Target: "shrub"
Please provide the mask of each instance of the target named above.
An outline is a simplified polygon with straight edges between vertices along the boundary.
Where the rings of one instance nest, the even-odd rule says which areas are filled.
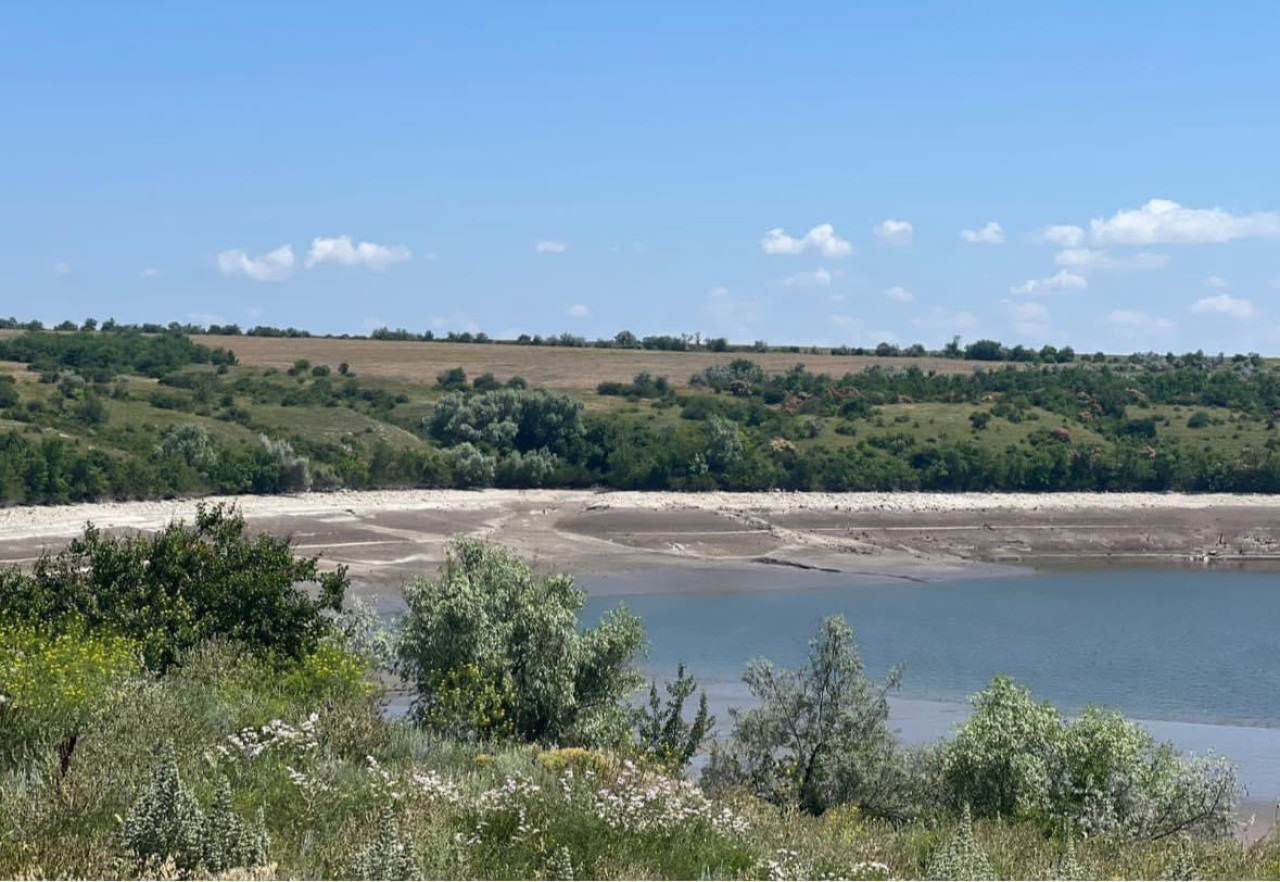
[[[697,681],[685,671],[684,663],[679,663],[675,680],[667,683],[665,689],[668,696],[664,704],[659,695],[656,682],[651,683],[648,706],[640,710],[638,726],[638,749],[662,765],[676,772],[682,771],[711,736],[715,725],[715,717],[709,713],[709,706],[705,692],[700,695],[698,709],[692,723],[684,720],[684,705],[697,689]]]
[[[496,472],[496,460],[469,442],[464,442],[445,451],[445,461],[453,476],[454,486],[464,489],[474,489],[493,486]]]
[[[294,557],[290,541],[263,533],[249,538],[243,516],[232,507],[200,505],[193,525],[177,520],[152,536],[107,536],[91,525],[60,554],[40,557],[29,576],[11,570],[0,577],[0,608],[30,622],[111,630],[138,641],[148,668],[163,671],[172,665],[183,650],[215,636],[238,641],[260,655],[297,660],[311,652],[331,627],[324,611],[340,609],[348,582],[345,568],[321,573],[316,558]],[[301,585],[314,582],[319,588],[314,599]]]
[[[409,845],[401,838],[394,810],[389,806],[385,806],[380,813],[376,837],[360,849],[352,861],[349,878],[360,880],[411,880],[419,877],[419,871],[410,851]]]
[[[967,805],[963,810],[955,832],[950,840],[931,858],[926,874],[926,878],[940,880],[990,880],[996,878],[990,862],[974,837],[970,812]]]
[[[1005,677],[999,677],[971,700],[975,712],[941,750],[943,789],[953,805],[971,805],[976,814],[1038,821],[1049,829],[1065,818],[1086,833],[1157,839],[1182,831],[1218,836],[1228,829],[1239,791],[1235,770],[1222,760],[1184,758],[1169,744],[1158,744],[1147,731],[1119,714],[1090,708],[1070,722],[1048,703],[1034,703],[1028,690]]]
[[[156,456],[175,459],[201,472],[207,473],[218,464],[218,451],[208,431],[203,425],[196,423],[187,423],[173,426],[166,430],[156,448]]]
[[[497,463],[496,480],[501,486],[534,488],[543,486],[554,473],[559,459],[545,448],[524,453],[512,451],[507,454]]]
[[[645,643],[640,620],[623,609],[608,613],[597,627],[579,630],[578,616],[587,598],[568,575],[535,576],[531,568],[508,550],[476,540],[460,540],[450,545],[438,579],[411,582],[404,591],[408,605],[399,651],[403,671],[419,688],[413,711],[419,721],[433,728],[484,735],[509,722],[511,732],[521,740],[550,744],[592,746],[615,743],[625,739],[629,715],[624,700],[641,681],[631,662]],[[478,718],[475,706],[450,707],[445,694],[451,688],[495,708]]]
[[[431,435],[447,447],[463,443],[482,444],[501,453],[514,449],[526,452],[543,448],[558,455],[567,455],[583,436],[582,403],[563,393],[506,388],[468,396],[459,392],[443,396],[426,424]]]
[[[452,390],[465,388],[467,384],[467,379],[465,371],[462,367],[454,367],[441,372],[437,377],[436,385],[441,389]]]
[[[733,728],[728,744],[714,746],[703,778],[708,788],[739,784],[747,786],[764,799],[818,814],[833,806],[848,803],[877,812],[891,812],[891,800],[900,795],[901,783],[895,780],[894,741],[888,726],[887,692],[900,682],[896,671],[882,684],[873,683],[866,675],[849,625],[841,616],[828,617],[810,643],[806,663],[794,670],[777,670],[766,660],[752,661],[743,678],[759,706],[745,710],[731,709]]]
[[[78,739],[102,717],[123,694],[129,678],[140,669],[139,645],[126,638],[92,633],[76,622],[59,633],[45,626],[11,621],[0,625],[0,760],[11,765],[55,747],[58,752],[61,774],[65,775]]]
[[[1211,416],[1205,411],[1197,411],[1188,418],[1186,425],[1189,429],[1199,429],[1207,427],[1211,424]]]
[[[195,796],[179,775],[173,744],[165,744],[149,782],[132,806],[122,824],[122,838],[126,847],[141,865],[155,867],[169,860],[183,874],[202,875],[222,873],[232,869],[251,869],[266,864],[269,845],[261,812],[253,826],[247,823],[233,810],[230,789],[225,779],[220,781],[211,811],[206,815]]]

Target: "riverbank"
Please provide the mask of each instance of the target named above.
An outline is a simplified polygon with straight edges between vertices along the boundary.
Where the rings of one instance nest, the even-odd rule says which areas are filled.
[[[1126,561],[1161,564],[1245,562],[1262,566],[1280,560],[1280,496],[1149,494],[702,493],[692,494],[559,490],[317,492],[286,496],[213,497],[205,501],[237,504],[254,528],[292,535],[301,549],[349,566],[357,577],[391,581],[432,568],[441,560],[445,541],[456,535],[492,537],[546,566],[583,573],[621,572],[657,566],[700,567],[733,565],[811,569],[879,579],[930,580],[995,574],[1010,566]],[[110,530],[155,530],[174,518],[191,518],[197,500],[175,500],[0,509],[0,561],[25,563],[79,533],[88,521]]]

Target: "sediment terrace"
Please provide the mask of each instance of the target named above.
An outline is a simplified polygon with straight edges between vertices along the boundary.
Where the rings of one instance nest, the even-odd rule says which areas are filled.
[[[349,566],[358,582],[392,586],[439,563],[445,542],[456,535],[483,536],[502,541],[545,567],[580,572],[605,572],[665,566],[798,566],[876,577],[932,580],[991,573],[1009,565],[1071,565],[1109,562],[1264,566],[1280,560],[1280,498],[1264,496],[1149,494],[1014,494],[826,493],[690,494],[550,490],[532,491],[453,491],[425,490],[315,493],[286,496],[218,497],[206,501],[238,504],[254,528],[292,535],[300,549]],[[90,522],[109,530],[154,530],[173,518],[193,516],[197,500],[92,504],[0,510],[0,561],[28,564],[44,550],[58,548]]]

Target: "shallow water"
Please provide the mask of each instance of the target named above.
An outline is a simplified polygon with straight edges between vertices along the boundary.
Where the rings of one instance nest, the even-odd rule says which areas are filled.
[[[739,678],[748,659],[763,655],[784,666],[801,660],[808,640],[824,616],[840,612],[854,625],[868,672],[880,677],[897,663],[905,667],[904,685],[893,704],[893,723],[905,741],[928,741],[945,734],[966,715],[965,700],[998,673],[1007,673],[1069,713],[1091,703],[1113,707],[1147,722],[1156,735],[1196,754],[1214,750],[1236,761],[1253,800],[1280,799],[1280,576],[1262,573],[1128,569],[1070,573],[1043,573],[931,583],[875,582],[827,573],[772,571],[767,575],[781,587],[767,592],[725,590],[743,575],[730,570],[714,589],[681,594],[645,592],[700,588],[708,574],[661,570],[579,578],[579,583],[597,596],[588,603],[590,618],[623,602],[644,619],[652,643],[647,668],[653,676],[668,676],[683,659],[707,690],[719,712],[749,699]]]

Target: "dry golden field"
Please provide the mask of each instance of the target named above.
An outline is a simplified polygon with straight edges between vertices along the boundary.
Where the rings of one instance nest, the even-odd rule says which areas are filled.
[[[287,369],[299,358],[334,367],[345,361],[357,375],[431,383],[444,370],[461,365],[471,377],[488,372],[503,380],[518,374],[534,385],[572,389],[588,389],[603,381],[628,382],[641,370],[667,378],[677,385],[685,385],[692,374],[709,365],[745,356],[771,370],[783,370],[801,361],[811,370],[839,376],[875,364],[902,368],[912,365],[945,373],[967,372],[986,363],[936,358],[913,359],[779,353],[736,353],[676,352],[430,342],[351,340],[310,338],[223,337],[206,335],[192,338],[203,345],[232,348],[243,365]]]

